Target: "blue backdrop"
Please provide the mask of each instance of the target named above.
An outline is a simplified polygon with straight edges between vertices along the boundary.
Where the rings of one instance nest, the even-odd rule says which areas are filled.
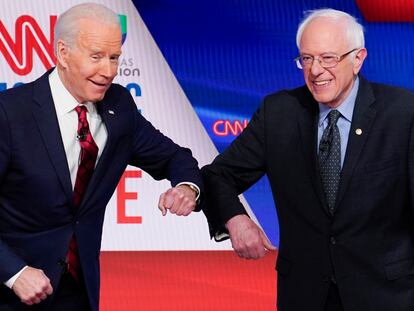
[[[356,1],[344,0],[294,1],[272,0],[213,0],[205,1],[183,0],[134,0],[135,5],[216,146],[220,152],[234,139],[235,135],[220,136],[213,132],[213,125],[218,120],[242,121],[249,118],[260,104],[261,100],[266,94],[277,90],[293,88],[303,84],[302,72],[297,69],[293,60],[298,54],[295,42],[296,29],[304,11],[324,7],[329,7],[345,11],[357,17],[365,28],[368,57],[365,62],[362,73],[369,80],[407,87],[414,90],[414,39],[414,22],[367,22],[365,12],[359,10]],[[245,195],[259,221],[274,244],[278,245],[279,237],[276,213],[268,181],[264,177],[260,182],[246,192]],[[365,1],[375,10],[381,10],[379,2]],[[403,10],[402,1],[394,0],[393,4]]]

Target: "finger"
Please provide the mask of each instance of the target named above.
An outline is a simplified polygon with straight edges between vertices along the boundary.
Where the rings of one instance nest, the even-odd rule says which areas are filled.
[[[159,200],[158,207],[164,217],[167,213],[167,211],[165,207],[165,193],[163,193],[162,195],[161,193]]]
[[[268,238],[264,233],[264,232],[261,231],[260,234],[262,238],[262,239],[265,249],[271,251],[276,250],[276,247],[272,244]]]
[[[246,253],[245,251],[240,249],[235,249],[234,247],[234,250],[238,257],[242,258],[243,259],[247,259]]]
[[[256,243],[248,249],[247,254],[247,258],[245,259],[258,259],[264,256],[265,254],[265,250],[262,243]]]
[[[37,304],[41,302],[41,299],[36,296],[32,298],[31,301],[33,304]]]
[[[232,244],[233,248],[236,253],[240,258],[247,259],[249,258],[248,251],[247,247],[239,241],[234,241]]]
[[[242,253],[236,250],[234,250],[235,253],[238,257],[243,258],[243,257]]]
[[[38,293],[37,295],[37,299],[38,298],[41,300],[45,300],[46,299],[48,295],[44,292],[40,293]]]
[[[183,197],[179,196],[179,203],[181,200],[180,206],[177,211],[176,210],[177,215],[183,216],[187,216],[193,211],[194,211],[196,204],[195,199],[184,194]]]
[[[186,197],[184,201],[183,213],[182,214],[183,216],[187,216],[192,212],[194,211],[196,205],[195,200],[191,199],[187,197]]]
[[[30,306],[34,304],[31,300],[21,300],[21,302],[25,304]]]
[[[179,193],[175,194],[174,193],[173,201],[170,208],[170,212],[177,215],[179,215],[181,214],[180,210],[181,212],[184,196],[181,194],[177,194]]]
[[[50,283],[50,281],[47,288],[45,291],[45,292],[47,295],[51,295],[53,292],[53,288]]]
[[[174,203],[176,194],[177,192],[176,193],[175,189],[170,189],[165,193],[164,202],[164,207],[167,209],[171,209]]]

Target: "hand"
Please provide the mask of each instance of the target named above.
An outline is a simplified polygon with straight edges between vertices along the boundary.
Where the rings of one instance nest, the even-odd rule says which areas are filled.
[[[19,276],[16,280],[12,288],[14,292],[21,300],[24,304],[29,305],[37,304],[46,299],[50,295],[52,294],[53,290],[49,279],[42,270],[33,268],[28,266]]]
[[[180,216],[186,216],[190,214],[194,209],[196,205],[196,200],[195,202],[196,194],[191,188],[184,184],[182,184],[176,187],[171,188],[161,195],[159,200],[158,207],[162,213],[164,217],[167,213],[167,209],[171,213]]]
[[[239,257],[247,259],[256,259],[261,258],[265,255],[267,251],[276,249],[271,243],[259,226],[252,221],[247,215],[237,215],[227,221],[226,226],[229,232],[232,245],[233,248]]]

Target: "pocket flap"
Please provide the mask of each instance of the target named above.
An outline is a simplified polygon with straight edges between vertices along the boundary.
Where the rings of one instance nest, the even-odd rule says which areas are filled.
[[[399,261],[387,264],[386,264],[385,268],[386,274],[388,280],[395,280],[402,277],[409,275],[414,274],[414,258],[407,258],[409,259],[404,259]]]

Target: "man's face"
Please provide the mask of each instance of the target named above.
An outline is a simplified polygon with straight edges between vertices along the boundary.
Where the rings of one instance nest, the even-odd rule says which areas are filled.
[[[115,25],[107,25],[95,20],[88,20],[84,19],[80,21],[80,31],[74,46],[69,47],[65,42],[61,41],[58,45],[58,61],[61,69],[60,74],[62,80],[65,86],[80,104],[88,101],[95,102],[102,100],[117,73],[118,65],[118,60],[121,53],[121,33],[120,28]]]
[[[355,77],[358,73],[366,56],[366,49],[360,49],[348,55],[334,67],[330,68],[323,68],[316,59],[309,67],[302,68],[306,84],[316,101],[332,108],[338,107],[345,99],[351,91]],[[342,22],[334,21],[324,17],[319,17],[311,21],[304,30],[300,43],[300,55],[307,54],[315,57],[325,53],[332,53],[340,56],[357,47],[352,45],[345,33],[346,25]]]

